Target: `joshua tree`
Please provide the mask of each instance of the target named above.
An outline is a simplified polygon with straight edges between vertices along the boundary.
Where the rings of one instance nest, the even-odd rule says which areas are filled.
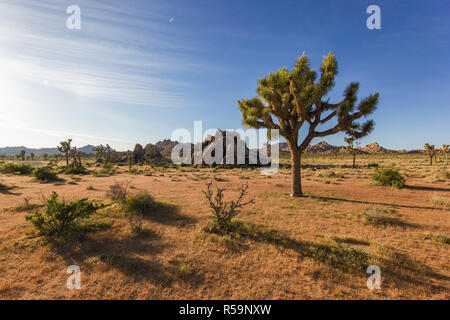
[[[96,154],[96,159],[99,160],[97,159],[102,159],[103,155],[105,151],[105,148],[102,144],[96,147],[93,147],[93,150]]]
[[[344,131],[353,136],[360,138],[368,134],[372,131],[374,124],[373,120],[367,121],[363,124],[357,123],[356,120],[369,115],[375,111],[378,102],[379,94],[374,94],[364,99],[356,106],[359,83],[353,82],[346,88],[343,100],[335,104],[330,103],[326,97],[335,84],[335,77],[338,73],[337,60],[331,52],[323,58],[320,70],[320,78],[316,81],[317,73],[310,68],[309,60],[305,54],[298,58],[292,70],[282,68],[276,72],[270,74],[265,78],[259,80],[257,91],[259,97],[237,101],[242,112],[244,126],[256,128],[267,128],[270,135],[270,129],[278,129],[280,134],[286,138],[291,154],[292,178],[292,196],[298,197],[303,195],[301,185],[301,155],[314,137],[323,137]],[[309,126],[302,141],[299,137],[299,130],[304,124]],[[328,124],[326,129],[319,129],[323,124]],[[329,125],[331,120],[335,120],[333,124]]]
[[[48,159],[48,155],[49,154],[45,153],[43,155],[43,160],[47,161],[46,160]]]
[[[432,165],[433,159],[433,158],[436,154],[437,150],[436,150],[434,145],[430,145],[429,143],[425,143],[424,147],[425,149],[425,151],[430,159],[430,165]]]
[[[450,145],[448,144],[444,144],[440,149],[444,154],[445,152],[446,158],[446,165],[448,165],[448,154],[450,149]]]
[[[109,145],[110,144],[106,144],[106,145],[105,149],[104,149],[106,153],[105,157],[105,161],[106,163],[111,162],[112,158],[112,152],[114,152],[114,148],[113,150]]]
[[[23,162],[25,160],[25,156],[26,152],[25,150],[21,150],[18,156]]]
[[[36,154],[32,153],[30,155],[31,160],[33,161],[35,157],[35,155]]]
[[[356,162],[357,148],[359,144],[360,143],[356,142],[356,149],[353,144],[355,142],[356,138],[354,137],[345,137],[344,139],[348,146],[344,146],[345,149],[348,150],[353,157],[353,163],[352,167],[355,168],[356,166]]]
[[[72,167],[78,168],[82,168],[81,156],[81,152],[78,152],[76,146],[70,148],[70,158],[72,158],[72,163],[69,165]]]
[[[132,170],[133,159],[133,155],[131,153],[127,155],[128,160],[129,172],[133,171]]]
[[[71,146],[72,139],[68,139],[67,141],[62,141],[59,146],[57,146],[58,151],[65,154],[66,162],[66,166],[69,166],[69,155],[71,151],[72,147]]]

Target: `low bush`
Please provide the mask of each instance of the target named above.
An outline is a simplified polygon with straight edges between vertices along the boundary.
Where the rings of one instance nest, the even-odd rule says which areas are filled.
[[[385,186],[389,186],[397,188],[402,188],[406,186],[406,182],[404,177],[401,175],[397,169],[385,168],[386,169],[381,168],[381,169],[377,168],[372,176],[372,179],[381,185]]]
[[[430,240],[446,244],[450,244],[450,238],[445,235],[441,233],[433,234],[427,233],[422,237],[426,240]]]
[[[397,213],[395,209],[389,209],[377,207],[370,207],[366,208],[362,216],[364,224],[368,224],[377,227],[385,227],[389,226],[400,227],[404,228],[407,227],[415,227],[415,225],[405,222],[400,219],[401,215]]]
[[[59,168],[58,167],[58,172],[64,174],[82,175],[86,175],[90,173],[89,172],[85,167],[76,167],[68,166],[64,166]]]
[[[27,175],[32,173],[33,169],[30,165],[22,164],[16,164],[9,162],[11,163],[6,163],[0,166],[0,173],[7,174]]]
[[[126,215],[128,219],[129,223],[130,231],[133,233],[139,233],[142,229],[142,220],[144,216],[149,214],[155,206],[155,202],[153,198],[146,192],[141,193],[127,196],[124,206],[126,211]]]
[[[134,213],[138,213],[144,215],[145,215],[151,212],[152,208],[154,208],[155,204],[155,202],[152,196],[145,192],[144,192],[133,195],[129,195],[126,197],[125,206],[127,212]]]
[[[116,183],[114,184],[109,186],[109,191],[108,189],[107,195],[111,200],[116,201],[125,202],[126,198],[127,198],[129,185],[128,183]]]
[[[115,174],[116,172],[116,170],[113,164],[108,163],[104,163],[106,164],[103,164],[101,169],[93,173],[94,176],[99,177],[111,176]]]
[[[46,202],[46,208],[43,213],[39,212],[35,212],[27,217],[26,215],[26,220],[31,222],[34,227],[39,230],[40,234],[48,237],[55,236],[64,236],[74,229],[77,221],[90,215],[98,209],[96,205],[86,199],[87,198],[74,201],[68,203],[64,201],[59,201],[57,193],[53,192],[50,198]]]
[[[209,203],[210,208],[213,210],[214,215],[212,223],[209,228],[212,230],[215,230],[214,233],[226,233],[230,231],[230,227],[232,224],[232,219],[239,214],[241,208],[247,205],[254,203],[254,200],[252,199],[246,202],[242,201],[247,194],[248,184],[242,185],[239,196],[236,200],[228,201],[224,201],[224,196],[223,191],[226,190],[217,186],[217,190],[215,195],[211,188],[213,182],[207,182],[207,190],[203,192]]]
[[[41,182],[47,182],[59,180],[59,179],[56,172],[52,169],[49,167],[39,167],[41,168],[36,168],[33,172],[35,179]]]
[[[450,208],[450,196],[448,196],[442,193],[434,193],[431,198],[431,201],[433,205],[435,205]]]

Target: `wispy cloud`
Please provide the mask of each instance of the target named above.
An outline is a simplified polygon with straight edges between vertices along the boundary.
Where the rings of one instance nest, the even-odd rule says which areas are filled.
[[[165,25],[154,22],[147,22],[127,16],[127,11],[120,12],[109,5],[96,1],[95,5],[82,2],[82,30],[67,30],[64,22],[68,16],[61,5],[55,5],[56,2],[44,2],[37,6],[29,1],[17,2],[8,1],[2,5],[1,15],[2,23],[13,27],[0,30],[0,42],[6,50],[1,53],[2,67],[6,67],[10,76],[40,85],[45,84],[56,89],[64,90],[79,96],[130,104],[144,105],[154,107],[180,107],[182,103],[186,103],[186,99],[181,99],[180,89],[188,85],[175,79],[176,72],[189,67],[198,70],[196,63],[183,56],[181,51],[190,49],[171,33],[165,31]],[[22,21],[18,23],[13,20],[20,16]],[[120,21],[116,18],[120,14]]]
[[[168,7],[165,1],[140,2],[112,0],[78,1],[66,0],[3,0],[0,4],[0,70],[0,87],[2,99],[0,106],[0,145],[13,143],[44,143],[38,140],[53,141],[50,137],[65,138],[69,137],[91,143],[106,141],[115,142],[122,147],[129,147],[132,143],[130,135],[137,139],[133,125],[145,118],[153,119],[146,110],[158,109],[187,108],[195,106],[190,94],[194,85],[187,75],[196,75],[213,71],[223,71],[199,58],[198,52],[201,48],[189,32],[176,24],[168,23],[169,15],[160,11]],[[81,30],[66,29],[67,7],[75,3],[81,8]],[[36,140],[29,142],[20,142],[34,135]]]

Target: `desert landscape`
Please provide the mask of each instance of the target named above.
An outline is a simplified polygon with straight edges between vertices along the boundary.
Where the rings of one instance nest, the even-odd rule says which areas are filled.
[[[338,305],[325,300],[377,300],[366,305],[369,311],[387,300],[450,300],[450,170],[448,159],[450,149],[448,88],[450,83],[449,1],[381,1],[371,4],[357,0],[336,1],[136,0],[2,0],[0,4],[0,263],[0,300],[76,300],[76,308],[90,300],[128,300],[114,303],[131,314],[140,306],[150,317],[159,310],[168,318],[279,318],[293,312],[300,317],[308,305],[317,316],[323,311],[338,313]],[[108,302],[96,301],[98,312],[115,311]],[[73,310],[72,302],[57,301],[68,306],[64,311]]]
[[[326,299],[449,299],[449,269],[448,263],[450,222],[449,218],[449,172],[442,155],[432,167],[423,153],[370,153],[358,155],[356,168],[352,168],[352,156],[343,152],[334,154],[326,153],[326,143],[318,143],[304,158],[302,174],[306,198],[290,198],[290,178],[289,159],[282,157],[279,173],[269,176],[260,175],[258,168],[230,168],[153,164],[123,165],[104,166],[93,159],[82,160],[88,171],[84,175],[58,174],[58,181],[41,183],[27,174],[1,174],[2,189],[0,194],[1,258],[0,294],[3,299]],[[42,238],[25,217],[30,211],[41,210],[45,206],[44,198],[54,191],[65,200],[87,198],[105,206],[86,219],[79,221],[78,231],[67,240]],[[244,208],[237,218],[238,229],[223,235],[205,231],[213,215],[203,192],[209,180],[225,189],[226,199],[237,198],[242,184],[248,184],[248,196],[255,201]],[[149,194],[152,199],[152,209],[143,216],[139,231],[132,231],[132,224],[111,193],[113,186],[121,186],[131,195]],[[378,166],[398,168],[406,180],[406,187],[400,189],[376,185],[371,177]],[[66,267],[77,264],[83,272],[82,290],[69,290],[63,285],[67,278]],[[373,264],[381,266],[382,290],[368,290],[366,286],[366,267]],[[49,162],[36,159],[17,163],[37,167],[47,166]],[[49,160],[53,169],[64,168],[64,161]]]

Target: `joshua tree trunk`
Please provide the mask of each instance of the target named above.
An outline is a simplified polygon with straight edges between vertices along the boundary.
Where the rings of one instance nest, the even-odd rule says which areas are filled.
[[[446,153],[446,165],[448,165],[448,153]]]
[[[353,154],[353,168],[357,167],[356,166],[356,154]]]
[[[66,166],[69,166],[69,155],[67,151],[65,156],[66,158]]]
[[[276,131],[287,140],[291,154],[292,178],[292,197],[303,197],[301,183],[301,156],[313,139],[333,135],[339,132],[345,132],[356,139],[362,138],[372,131],[375,122],[369,120],[361,124],[355,121],[371,114],[375,111],[378,102],[379,94],[375,93],[364,99],[356,106],[357,98],[356,94],[360,85],[354,81],[345,89],[344,98],[341,102],[334,104],[329,103],[327,96],[334,85],[337,72],[337,62],[334,55],[330,52],[322,61],[320,77],[316,82],[317,73],[310,68],[309,60],[305,54],[297,59],[295,65],[291,71],[286,68],[282,68],[277,71],[258,81],[257,96],[250,99],[238,100],[238,105],[242,113],[242,121],[245,126],[258,129],[263,128]],[[299,134],[303,125],[308,125],[308,130],[301,143]],[[318,131],[321,126],[333,120],[334,124],[326,130]]]
[[[433,156],[430,156],[430,166],[432,166],[432,164]]]
[[[292,181],[292,192],[291,196],[294,197],[301,197],[303,196],[301,184],[301,157],[302,153],[296,146],[289,144],[290,151],[291,155]]]

